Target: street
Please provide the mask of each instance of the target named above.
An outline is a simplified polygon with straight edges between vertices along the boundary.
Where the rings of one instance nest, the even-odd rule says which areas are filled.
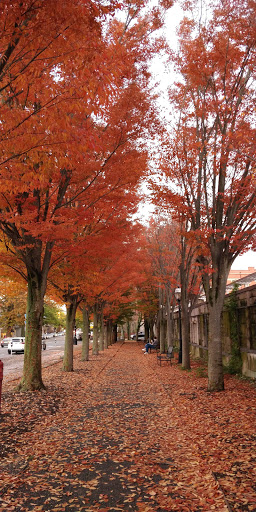
[[[2,360],[4,367],[4,380],[8,381],[21,375],[23,368],[24,353],[14,353],[11,355],[8,354],[7,346],[6,348],[0,348],[0,359]],[[46,367],[55,362],[59,361],[63,357],[64,353],[64,348],[65,336],[58,336],[54,338],[50,338],[45,340],[46,344],[46,350],[42,350],[42,366]],[[78,341],[78,345],[74,345],[74,351],[82,343]]]

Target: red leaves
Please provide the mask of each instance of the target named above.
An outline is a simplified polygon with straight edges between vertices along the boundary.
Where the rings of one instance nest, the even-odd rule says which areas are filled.
[[[145,359],[136,343],[114,344],[106,352],[86,363],[81,363],[77,355],[75,362],[75,371],[71,374],[63,374],[58,364],[45,370],[44,379],[49,387],[47,393],[29,393],[13,395],[4,388],[3,420],[0,424],[1,446],[6,446],[11,434],[11,441],[2,458],[1,507],[16,512],[33,509],[37,512],[48,510],[57,512],[137,510],[143,512],[167,511],[180,512],[205,512],[252,511],[255,503],[255,421],[256,397],[254,385],[230,377],[226,378],[226,392],[213,394],[206,393],[206,380],[196,377],[197,364],[193,363],[191,373],[185,372],[173,364],[172,368],[158,367],[153,353]]]

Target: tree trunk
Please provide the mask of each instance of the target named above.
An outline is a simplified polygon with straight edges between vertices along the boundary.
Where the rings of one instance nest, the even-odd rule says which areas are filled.
[[[116,343],[117,341],[117,326],[116,322],[113,326],[113,342]]]
[[[25,345],[23,376],[18,389],[35,391],[36,390],[43,389],[44,385],[42,379],[41,357],[42,335],[43,313],[43,296],[41,275],[36,272],[30,272],[28,276],[28,292],[27,299],[26,322]]]
[[[167,347],[172,347],[173,345],[173,332],[172,313],[170,303],[170,296],[169,291],[166,291],[166,300],[167,320],[167,330],[166,334],[167,340]]]
[[[150,339],[153,339],[154,337],[154,327],[155,321],[151,316],[150,319]]]
[[[107,349],[108,347],[108,324],[104,324],[104,349]]]
[[[136,332],[136,340],[138,340],[138,334],[140,330],[140,328],[142,324],[142,316],[140,312],[138,315],[137,323]]]
[[[159,285],[159,309],[158,313],[159,323],[158,332],[158,336],[160,347],[160,351],[161,353],[165,352],[165,346],[166,342],[165,337],[164,315],[164,294],[162,289]]]
[[[23,260],[27,270],[27,283],[28,287],[26,317],[25,347],[23,371],[23,375],[18,389],[34,391],[45,388],[42,379],[41,356],[42,336],[43,314],[43,306],[49,268],[53,243],[49,242],[45,246],[43,254],[41,241],[36,243],[25,255]]]
[[[82,345],[82,349],[81,360],[84,361],[88,361],[89,359],[89,333],[90,327],[89,316],[89,312],[85,305],[83,305],[83,312],[82,310],[83,316],[83,328]]]
[[[107,344],[108,346],[112,345],[113,340],[112,339],[112,320],[108,320],[107,325]]]
[[[213,245],[212,252],[213,272],[210,280],[209,274],[203,275],[203,281],[209,312],[209,329],[208,352],[208,391],[220,391],[224,390],[224,377],[223,372],[222,349],[221,328],[222,312],[225,296],[227,278],[231,265],[227,258],[220,257],[220,250],[214,251],[214,243]]]
[[[93,310],[93,341],[92,354],[94,355],[98,355],[99,350],[98,347],[98,316],[97,307],[98,306],[94,305]]]
[[[146,341],[150,342],[151,338],[150,340],[150,329],[149,320],[146,316],[145,314],[144,316],[144,325],[145,337],[145,341]]]
[[[161,353],[165,352],[166,342],[166,335],[165,322],[163,314],[163,309],[161,309],[160,314],[160,351]]]
[[[68,372],[73,372],[73,334],[75,323],[75,318],[77,306],[77,297],[70,297],[67,307],[66,320],[66,326],[65,345],[64,352],[63,367],[63,371]]]
[[[181,307],[182,314],[181,319],[182,317],[182,367],[187,370],[190,370],[190,326],[188,309],[186,303],[183,303]]]
[[[181,291],[181,299],[180,303],[181,309],[181,322],[182,344],[182,359],[181,363],[183,368],[189,370],[190,368],[190,319],[188,303],[189,303],[188,295],[189,281],[190,281],[189,276],[191,272],[191,267],[192,261],[189,255],[190,253],[186,239],[183,234],[181,237],[180,241],[181,249],[180,275]]]
[[[209,331],[208,354],[208,391],[220,391],[224,390],[224,378],[223,374],[222,351],[221,328],[221,321],[222,305],[218,304],[213,304],[211,307],[209,303]]]
[[[99,336],[99,350],[102,351],[104,350],[104,326],[103,315],[103,311],[101,311],[99,317]]]
[[[130,323],[128,319],[126,324],[127,334],[127,340],[130,340]]]

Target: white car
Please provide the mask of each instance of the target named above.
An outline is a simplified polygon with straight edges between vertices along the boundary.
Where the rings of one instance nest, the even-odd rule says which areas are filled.
[[[16,352],[16,353],[20,352],[24,352],[25,346],[25,337],[18,337],[14,338],[9,338],[8,349],[8,353],[11,354],[12,352]],[[46,350],[46,343],[43,339],[42,342],[42,350]]]
[[[12,337],[8,344],[8,353],[10,354],[14,352],[18,353],[19,352],[24,352],[25,344],[25,337]]]
[[[1,346],[2,348],[7,347],[8,347],[9,342],[13,339],[11,338],[3,338],[1,341]]]
[[[138,335],[138,341],[144,341],[145,339],[145,334],[143,332],[139,332]],[[136,340],[136,334],[132,334],[134,335],[131,335],[131,339]]]

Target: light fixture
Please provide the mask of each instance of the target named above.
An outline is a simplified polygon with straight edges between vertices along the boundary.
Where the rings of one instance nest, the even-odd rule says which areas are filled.
[[[174,294],[175,292],[175,297],[178,302],[181,298],[181,288],[176,288]]]

